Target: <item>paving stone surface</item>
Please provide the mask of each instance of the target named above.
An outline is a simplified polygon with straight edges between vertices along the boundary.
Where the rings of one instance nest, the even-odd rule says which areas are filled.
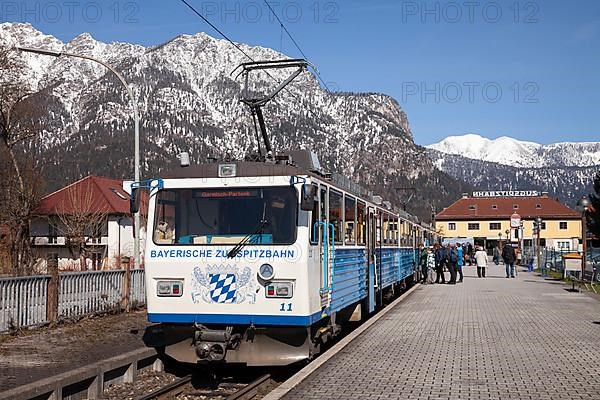
[[[111,315],[84,319],[76,323],[63,325],[53,329],[47,328],[30,331],[18,337],[0,336],[0,392],[19,386],[62,373],[134,350],[145,347],[142,338],[145,329],[148,324],[145,309],[127,314]]]
[[[565,284],[543,280],[534,274],[520,271],[516,279],[506,279],[500,267],[488,267],[488,278],[477,279],[474,267],[465,267],[465,283],[455,285],[427,285],[421,287],[292,390],[283,398],[304,400],[330,398],[335,399],[517,399],[521,400],[600,399],[600,325],[592,323],[600,321],[600,299],[588,294],[567,292]]]

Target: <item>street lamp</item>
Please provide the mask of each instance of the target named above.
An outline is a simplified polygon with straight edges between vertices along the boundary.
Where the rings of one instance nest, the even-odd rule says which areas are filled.
[[[582,226],[582,251],[583,253],[582,258],[582,262],[581,279],[583,282],[585,271],[586,261],[587,243],[586,239],[587,235],[587,226],[586,213],[590,204],[590,200],[584,195],[577,203],[578,208],[581,210]]]
[[[507,244],[509,241],[509,237],[510,239],[509,233],[510,235],[510,230],[508,229],[505,231]]]
[[[65,52],[34,48],[22,47],[16,46],[16,49],[25,52],[56,57],[64,56],[83,59],[98,63],[105,67],[115,75],[126,89],[132,103],[134,115],[134,128],[135,132],[134,141],[134,176],[135,182],[140,182],[140,155],[139,132],[139,112],[137,103],[133,92],[123,77],[115,68],[101,60],[89,56]],[[141,261],[140,252],[140,213],[139,209],[134,215],[135,234],[134,241],[134,248],[135,264],[137,268],[140,268]]]
[[[541,236],[542,222],[543,222],[542,218],[538,216],[535,220],[534,223],[534,227],[536,234],[537,232],[536,249],[536,255],[537,267],[541,269],[542,273],[543,276],[544,274],[544,268],[542,268],[541,263]]]

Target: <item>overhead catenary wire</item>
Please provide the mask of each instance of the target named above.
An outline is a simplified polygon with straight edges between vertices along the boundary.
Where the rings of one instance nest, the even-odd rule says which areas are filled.
[[[298,43],[274,10],[267,0],[263,0],[267,6],[272,15],[276,18],[279,23],[281,28],[288,36],[306,61],[309,62],[310,67],[312,68],[320,82],[322,83],[325,89],[329,92],[329,88],[328,86],[321,76],[318,70],[314,64],[310,63],[309,59]]]
[[[179,0],[184,4],[193,12],[211,27],[225,39],[235,48],[243,54],[247,58],[252,62],[256,62],[254,58],[252,57],[245,51],[236,43],[225,34],[225,33],[212,23],[201,13],[195,8],[186,0]],[[267,71],[263,71],[265,74],[279,85],[282,83],[278,80],[271,74]],[[301,100],[295,94],[288,90],[288,87],[283,89],[298,100]]]
[[[253,57],[241,48],[241,46],[236,43],[220,29],[209,20],[186,0],[180,0],[183,4],[187,6],[190,10],[200,18],[212,28],[248,59],[253,62],[256,62]],[[303,99],[294,93],[289,90],[286,86],[283,90],[284,90],[288,93],[294,98],[301,104],[303,104]],[[325,86],[325,90],[329,93],[328,87],[323,81],[318,73],[317,69],[313,65],[309,63],[309,64],[324,85]],[[267,70],[263,71],[268,77],[274,81],[279,85],[282,83],[271,74]],[[307,108],[302,108],[310,114],[314,114],[310,108],[306,107]],[[298,43],[294,41],[296,44]]]
[[[217,32],[233,46],[238,50],[250,60],[255,61],[252,57],[248,54],[237,44],[231,40],[228,36],[212,23],[203,15],[198,11],[190,4],[185,0],[179,0],[183,3],[199,17],[204,21]]]

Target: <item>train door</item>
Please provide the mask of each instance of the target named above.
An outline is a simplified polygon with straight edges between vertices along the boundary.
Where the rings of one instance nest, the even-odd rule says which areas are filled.
[[[318,240],[320,273],[320,285],[321,307],[329,307],[331,299],[331,287],[334,244],[333,229],[333,225],[329,223],[328,216],[329,211],[328,190],[326,186],[321,185],[319,191],[319,215],[317,220],[313,222],[314,237]]]
[[[378,287],[378,277],[376,272],[377,256],[376,252],[377,234],[377,229],[375,209],[372,207],[367,207],[366,246],[367,252],[368,274],[369,279],[368,284],[369,295],[368,298],[368,311],[372,313],[375,309],[376,303],[376,291]]]

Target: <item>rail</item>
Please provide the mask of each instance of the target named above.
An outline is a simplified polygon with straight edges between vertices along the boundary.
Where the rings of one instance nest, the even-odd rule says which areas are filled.
[[[253,381],[237,389],[232,393],[228,394],[224,392],[225,387],[221,387],[222,383],[216,386],[213,390],[203,391],[201,393],[190,393],[193,397],[197,394],[205,398],[224,398],[227,400],[247,400],[252,399],[258,395],[260,390],[271,384],[273,381],[270,374],[265,374]],[[141,396],[136,400],[158,400],[175,398],[191,388],[191,384],[193,377],[192,375],[186,375],[148,394]]]
[[[123,297],[125,270],[111,270],[109,271],[95,271],[59,274],[58,303],[58,312],[57,319],[77,318],[94,313],[120,310]],[[48,314],[48,299],[50,276],[46,275],[9,278],[0,278],[0,333],[4,333],[15,329],[28,328],[44,325],[50,322],[50,318]],[[145,293],[144,270],[131,270],[130,305],[135,307],[145,304]]]

